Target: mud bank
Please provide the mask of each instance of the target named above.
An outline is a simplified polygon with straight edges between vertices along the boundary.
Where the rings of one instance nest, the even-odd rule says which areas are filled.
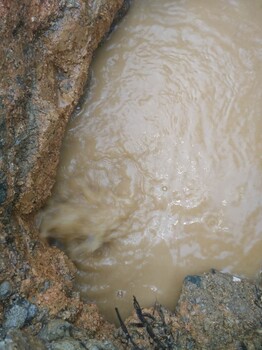
[[[127,321],[128,334],[105,322],[94,305],[83,303],[73,288],[75,269],[72,263],[62,252],[39,241],[37,231],[33,224],[33,215],[46,201],[54,183],[60,148],[66,124],[81,96],[87,80],[89,66],[95,49],[109,30],[114,20],[120,19],[129,4],[122,0],[98,1],[70,0],[54,1],[50,0],[40,1],[0,1],[0,64],[1,68],[0,95],[0,138],[1,146],[0,195],[1,217],[0,252],[0,349],[120,349],[124,348],[167,349],[262,349],[262,291],[258,283],[215,272],[202,276],[186,277],[178,306],[175,313],[162,309],[146,311],[153,316],[144,316],[134,323],[142,323],[143,327],[134,326],[132,319]]]

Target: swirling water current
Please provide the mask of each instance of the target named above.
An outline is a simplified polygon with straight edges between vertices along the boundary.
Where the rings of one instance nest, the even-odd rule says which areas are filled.
[[[92,65],[90,84],[83,104],[70,122],[63,146],[57,181],[51,198],[41,214],[41,235],[52,237],[63,246],[78,268],[77,287],[84,299],[96,302],[107,319],[115,321],[114,306],[118,306],[124,318],[132,309],[132,296],[135,295],[143,306],[151,305],[157,300],[169,308],[174,308],[185,275],[208,271],[211,267],[254,278],[262,266],[262,6],[261,0],[176,0],[135,0],[127,15],[97,52]]]

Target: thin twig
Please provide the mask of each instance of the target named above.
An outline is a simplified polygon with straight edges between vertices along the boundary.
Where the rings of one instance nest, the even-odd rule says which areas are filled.
[[[116,306],[115,310],[120,324],[121,328],[123,331],[128,341],[133,345],[134,349],[135,350],[141,350],[134,342],[127,328],[120,315],[118,308]]]
[[[138,302],[134,295],[133,298],[133,300],[134,308],[136,312],[137,316],[142,323],[146,328],[147,332],[152,340],[155,342],[158,347],[158,349],[165,349],[167,348],[166,345],[161,342],[155,334],[152,327],[146,319]]]

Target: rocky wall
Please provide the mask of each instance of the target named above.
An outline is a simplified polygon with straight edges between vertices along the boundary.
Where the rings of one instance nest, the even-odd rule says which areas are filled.
[[[98,333],[102,329],[112,329],[99,315],[94,305],[84,305],[72,288],[75,270],[73,265],[65,255],[55,248],[49,247],[40,242],[33,220],[34,213],[43,205],[50,194],[55,178],[61,143],[67,122],[82,94],[87,80],[88,70],[94,51],[103,38],[109,31],[114,20],[119,19],[128,6],[128,1],[118,0],[0,0],[0,184],[0,338],[5,336],[8,329],[27,329],[30,334],[37,334],[48,319],[56,317],[76,323],[91,334]]]
[[[108,32],[115,16],[124,0],[114,0],[108,1],[98,0],[94,1],[74,0],[36,0],[8,1],[0,0],[0,35],[1,39],[0,48],[0,65],[1,73],[0,96],[1,126],[1,175],[0,200],[1,206],[10,212],[15,209],[18,215],[28,214],[36,210],[43,204],[50,193],[54,181],[61,142],[67,121],[82,93],[87,77],[89,65],[94,51],[104,35]]]

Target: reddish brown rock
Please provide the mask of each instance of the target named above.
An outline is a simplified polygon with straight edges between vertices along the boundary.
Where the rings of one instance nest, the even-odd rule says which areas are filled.
[[[68,0],[52,1],[20,1],[2,2],[0,8],[0,15],[3,19],[0,30],[1,40],[0,58],[1,66],[1,131],[2,149],[1,204],[5,207],[15,208],[18,215],[28,214],[39,208],[49,195],[54,181],[61,142],[67,121],[83,91],[93,53],[98,44],[109,29],[115,15],[123,3],[123,0],[99,1]]]
[[[93,329],[98,332],[104,322],[98,314],[97,309],[88,307],[81,302],[77,293],[73,291],[74,266],[62,252],[39,241],[37,229],[34,224],[34,213],[43,205],[50,194],[55,178],[61,143],[67,122],[82,93],[87,80],[88,70],[94,51],[104,36],[109,31],[114,19],[123,5],[124,0],[18,0],[10,1],[0,0],[0,77],[0,206],[1,223],[0,246],[0,282],[7,286],[12,286],[12,291],[1,301],[0,318],[6,326],[13,323],[7,318],[16,310],[21,310],[21,318],[13,321],[21,328],[26,329],[33,334],[40,330],[43,322],[49,318],[58,317],[74,322],[79,318],[79,323],[90,315],[99,319],[99,327]],[[31,317],[30,303],[39,310],[37,316]]]

